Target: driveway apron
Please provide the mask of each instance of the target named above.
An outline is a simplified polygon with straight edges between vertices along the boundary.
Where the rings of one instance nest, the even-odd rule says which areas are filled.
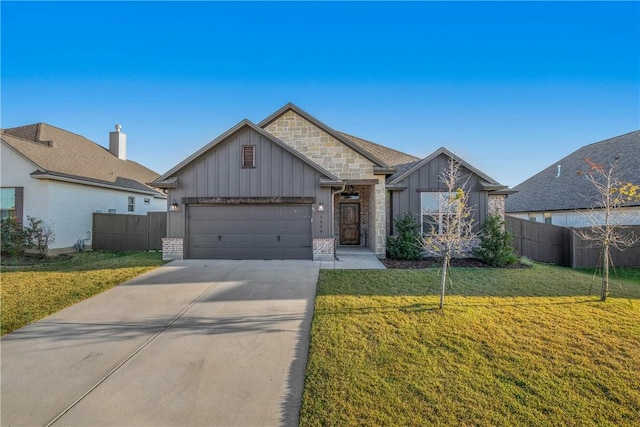
[[[309,342],[309,336],[319,264],[311,261],[236,261],[186,260],[173,262],[3,337],[1,341],[1,426],[35,425],[122,426],[177,425],[263,426],[297,425]]]

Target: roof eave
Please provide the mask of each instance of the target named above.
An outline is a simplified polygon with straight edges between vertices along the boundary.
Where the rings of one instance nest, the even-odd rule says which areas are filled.
[[[341,187],[345,185],[345,182],[341,180],[334,180],[322,179],[322,177],[319,181],[319,186],[323,188],[332,187]]]
[[[396,169],[392,167],[386,167],[374,166],[373,169],[373,173],[376,174],[393,175],[396,171]]]
[[[166,196],[156,191],[150,189],[148,190],[137,189],[129,187],[125,187],[107,183],[93,181],[93,180],[84,179],[80,177],[74,177],[62,176],[49,172],[35,172],[30,175],[35,179],[52,180],[77,184],[110,189],[154,196],[158,198],[166,198]]]

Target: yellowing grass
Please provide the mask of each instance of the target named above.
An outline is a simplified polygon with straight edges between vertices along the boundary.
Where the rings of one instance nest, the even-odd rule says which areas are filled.
[[[2,271],[1,276],[2,317],[1,326],[3,335],[73,304],[128,280],[163,263],[159,254],[124,254],[115,256],[109,253],[88,253],[76,255],[75,259],[55,265],[49,264],[39,268],[45,268],[49,271],[34,271],[34,267],[30,267],[30,271]],[[50,271],[55,268],[64,271]]]
[[[640,425],[640,300],[637,296],[640,285],[631,280],[618,283],[633,298],[611,298],[604,304],[595,296],[580,295],[582,281],[590,288],[589,276],[566,269],[537,265],[531,270],[459,270],[453,273],[463,282],[445,299],[445,310],[438,310],[438,296],[423,294],[436,271],[386,271],[377,278],[370,272],[321,272],[312,331],[312,337],[300,425],[488,425],[606,425],[627,426]],[[519,282],[519,295],[501,296],[488,287],[509,289],[504,277]],[[341,282],[351,291],[339,292]],[[527,290],[528,277],[545,283],[530,282]]]

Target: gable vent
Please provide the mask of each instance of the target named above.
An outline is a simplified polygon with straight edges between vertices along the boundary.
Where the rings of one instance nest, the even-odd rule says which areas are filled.
[[[256,168],[255,161],[255,148],[254,144],[249,146],[242,146],[242,168]]]

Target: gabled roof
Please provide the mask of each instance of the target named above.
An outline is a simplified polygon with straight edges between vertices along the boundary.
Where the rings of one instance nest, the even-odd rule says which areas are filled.
[[[464,160],[443,147],[441,147],[428,156],[421,160],[398,166],[396,173],[387,179],[388,185],[394,185],[399,183],[419,169],[442,154],[457,161],[464,167],[484,180],[488,187],[497,185],[506,189],[506,186],[502,186],[495,180],[482,172]]]
[[[585,159],[608,166],[618,160],[618,177],[625,182],[640,183],[640,129],[629,133],[584,146],[548,167],[515,187],[519,192],[506,200],[506,212],[535,212],[561,210],[570,210],[594,207],[597,197],[592,185],[583,174],[589,169]],[[558,165],[560,165],[560,172],[558,175]]]
[[[342,132],[338,132],[342,135],[365,150],[371,153],[382,160],[390,166],[394,167],[419,160],[419,158],[388,147]]]
[[[247,119],[244,119],[236,125],[210,142],[170,170],[155,180],[154,183],[170,183],[172,176],[217,145],[221,143],[235,133],[245,128],[250,128],[257,132],[317,171],[323,175],[331,182],[341,182],[340,178],[330,172],[297,151],[285,143],[256,125]]]
[[[166,197],[146,184],[156,179],[158,174],[134,161],[120,159],[110,153],[107,149],[84,137],[44,123],[30,125],[0,130],[0,139],[17,153],[34,165],[35,170],[31,175],[37,179],[50,179],[142,193],[160,197]]]
[[[264,128],[287,112],[291,110],[325,132],[352,149],[375,164],[383,168],[387,168],[391,166],[373,153],[367,150],[340,132],[333,129],[297,106],[292,103],[288,103],[256,125],[261,128]]]

